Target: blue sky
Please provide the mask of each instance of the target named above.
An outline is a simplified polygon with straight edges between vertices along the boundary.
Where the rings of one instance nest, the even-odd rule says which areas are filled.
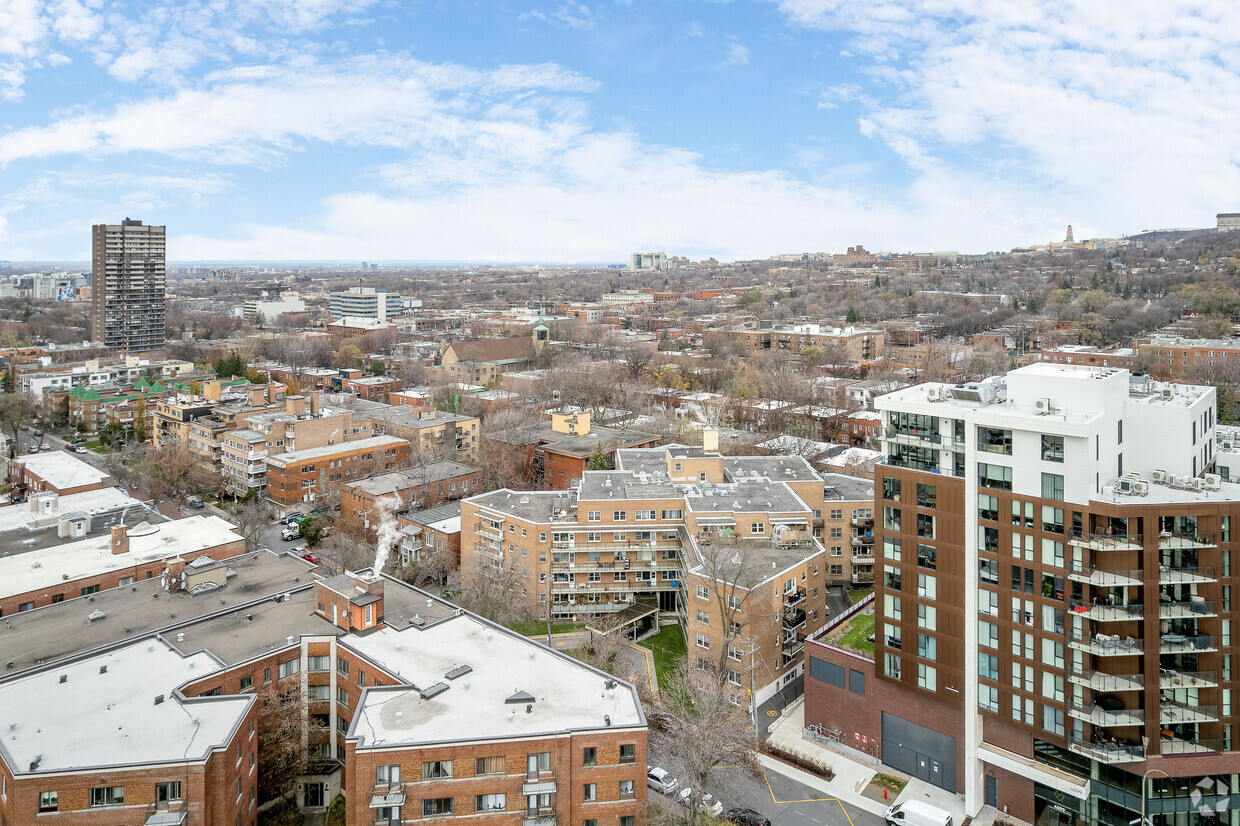
[[[91,223],[132,217],[169,226],[169,257],[182,260],[378,260],[619,261],[638,248],[728,259],[864,245],[873,250],[991,250],[1058,239],[1071,222],[1078,238],[1213,223],[1214,212],[1240,210],[1240,5],[1228,0],[730,0],[604,0],[600,2],[295,0],[0,0],[0,260],[85,260]]]

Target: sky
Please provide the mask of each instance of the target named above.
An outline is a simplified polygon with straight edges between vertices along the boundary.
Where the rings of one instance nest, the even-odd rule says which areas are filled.
[[[1069,223],[1078,238],[1113,237],[1153,228],[1212,226],[1216,212],[1240,211],[1240,3],[1228,0],[462,0],[0,0],[0,261],[87,260],[91,224],[131,218],[168,226],[168,256],[175,260],[622,262],[636,250],[729,260],[864,246],[871,251],[990,251],[1062,239]]]

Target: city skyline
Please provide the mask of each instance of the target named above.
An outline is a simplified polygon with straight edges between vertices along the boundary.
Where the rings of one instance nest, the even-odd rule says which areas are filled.
[[[241,8],[174,5],[149,7],[141,15],[72,1],[53,5],[18,3],[0,14],[0,180],[0,259],[87,260],[90,226],[129,213],[178,228],[169,238],[169,260],[621,261],[634,248],[731,259],[864,244],[871,249],[981,252],[1057,240],[1070,222],[1079,238],[1118,236],[1151,228],[1211,225],[1240,189],[1240,156],[1228,125],[1240,117],[1240,88],[1233,56],[1240,11],[1184,2],[1134,10],[1118,3],[1058,3],[1033,11],[990,1],[970,4],[892,0],[855,7],[827,0],[715,3],[629,3],[390,7],[362,0],[297,7],[262,2]]]

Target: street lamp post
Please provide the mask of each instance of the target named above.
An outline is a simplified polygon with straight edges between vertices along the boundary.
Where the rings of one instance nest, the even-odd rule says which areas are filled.
[[[1141,783],[1141,815],[1140,826],[1149,826],[1146,815],[1147,793],[1147,781],[1149,776],[1154,773],[1159,773],[1168,779],[1172,779],[1170,775],[1161,769],[1154,768],[1146,771],[1143,775]]]

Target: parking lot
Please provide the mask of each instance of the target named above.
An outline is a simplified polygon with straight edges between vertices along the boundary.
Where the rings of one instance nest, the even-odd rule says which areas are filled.
[[[758,780],[742,769],[722,767],[717,769],[707,786],[707,790],[722,802],[725,808],[739,807],[750,808],[770,819],[775,826],[883,826],[882,818],[849,804],[842,803],[836,798],[776,770],[765,770]],[[685,785],[685,781],[676,760],[652,745],[649,752],[650,763],[667,769]],[[669,797],[664,797],[665,805],[675,805]],[[652,800],[658,795],[652,789],[649,794]]]

